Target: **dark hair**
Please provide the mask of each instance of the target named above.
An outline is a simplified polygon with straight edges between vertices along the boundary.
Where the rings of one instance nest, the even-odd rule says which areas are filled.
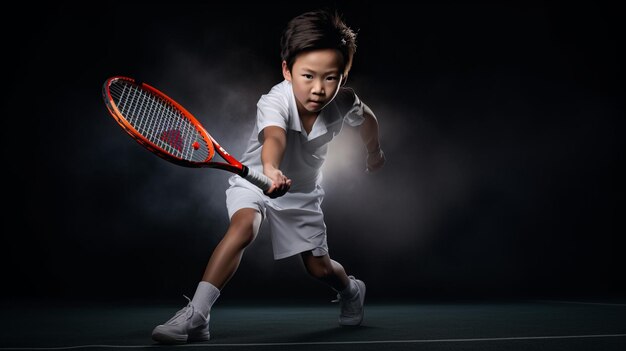
[[[343,56],[343,73],[346,77],[352,65],[354,54],[356,50],[356,33],[347,26],[336,11],[324,10],[317,10],[304,13],[290,20],[282,35],[281,42],[281,57],[287,64],[288,69],[291,71],[297,55],[303,52],[320,49],[336,49],[340,51]]]

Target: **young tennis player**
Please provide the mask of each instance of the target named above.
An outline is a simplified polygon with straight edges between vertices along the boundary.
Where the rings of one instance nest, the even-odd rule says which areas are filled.
[[[276,85],[258,101],[256,124],[241,162],[269,177],[274,184],[264,193],[258,188],[237,175],[231,177],[226,194],[226,201],[230,222],[227,232],[212,254],[192,300],[169,320],[152,331],[153,340],[163,343],[179,343],[208,340],[210,311],[221,291],[236,271],[245,249],[255,238],[263,220],[269,221],[274,258],[279,260],[299,253],[309,274],[327,284],[337,292],[341,307],[338,324],[348,326],[360,325],[363,319],[366,287],[362,281],[347,275],[342,265],[330,258],[326,237],[326,228],[321,207],[323,196],[321,168],[326,157],[328,144],[340,131],[344,123],[359,128],[367,151],[366,166],[368,171],[375,171],[385,164],[385,156],[380,146],[377,120],[372,112],[351,89],[344,87],[356,48],[356,35],[341,19],[338,14],[327,11],[313,11],[297,16],[288,23],[281,40],[282,72],[284,81]]]

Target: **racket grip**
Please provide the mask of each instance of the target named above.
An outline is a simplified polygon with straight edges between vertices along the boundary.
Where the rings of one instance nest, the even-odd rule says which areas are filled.
[[[272,181],[268,177],[261,173],[256,171],[253,169],[247,167],[247,173],[244,178],[265,192],[271,187]]]

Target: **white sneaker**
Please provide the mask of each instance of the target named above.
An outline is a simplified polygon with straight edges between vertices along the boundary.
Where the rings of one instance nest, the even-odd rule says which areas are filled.
[[[209,323],[210,315],[205,317],[198,311],[196,311],[189,298],[185,296],[188,301],[188,305],[180,310],[169,320],[163,324],[158,326],[153,330],[152,335],[153,340],[165,344],[176,344],[201,341],[208,341],[210,337],[209,328]]]
[[[366,287],[363,281],[356,279],[352,276],[348,276],[350,280],[355,282],[358,290],[356,294],[350,299],[343,299],[339,293],[337,296],[337,301],[341,303],[341,312],[339,318],[339,324],[343,326],[357,326],[361,324],[364,316],[364,300],[366,291]]]

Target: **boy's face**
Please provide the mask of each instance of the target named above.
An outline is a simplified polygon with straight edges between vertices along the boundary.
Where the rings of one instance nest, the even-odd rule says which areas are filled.
[[[296,58],[291,71],[288,70],[287,63],[283,60],[283,74],[284,78],[292,83],[294,93],[299,113],[301,117],[317,114],[320,111],[329,103],[333,100],[337,93],[342,79],[342,73],[343,57],[340,52],[334,49],[323,49],[300,53]]]

